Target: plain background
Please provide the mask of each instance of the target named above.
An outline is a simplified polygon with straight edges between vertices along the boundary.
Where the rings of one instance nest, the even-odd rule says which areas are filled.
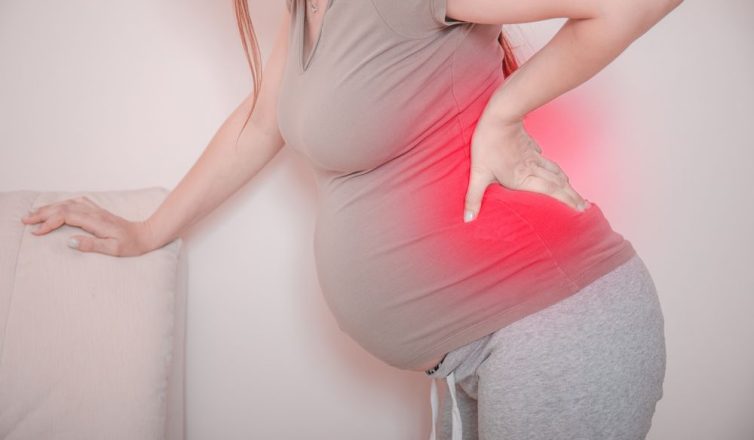
[[[750,440],[754,437],[754,257],[754,196],[754,144],[751,140],[754,64],[754,4],[748,0],[728,0],[712,2],[687,1],[632,45],[595,77],[533,113],[526,123],[548,157],[561,164],[580,194],[599,204],[614,228],[633,243],[655,278],[665,316],[668,359],[664,398],[658,404],[649,439],[700,439]],[[231,0],[133,0],[129,2],[0,0],[0,190],[120,190],[158,185],[172,189],[197,158],[221,123],[251,89],[251,77],[239,41]],[[189,439],[424,439],[430,426],[429,381],[421,373],[396,370],[370,356],[339,331],[322,298],[315,275],[311,241],[316,188],[306,161],[286,147],[252,181],[189,232],[190,276],[188,311],[187,422]],[[284,7],[284,1],[249,1],[265,63]],[[528,57],[555,33],[563,19],[510,27],[519,56]]]

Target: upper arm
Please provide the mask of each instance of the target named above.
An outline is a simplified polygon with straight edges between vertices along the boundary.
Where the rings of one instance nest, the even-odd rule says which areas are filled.
[[[555,18],[590,18],[598,15],[601,5],[607,2],[603,0],[528,0],[524,1],[518,0],[433,0],[439,2],[446,2],[447,14],[455,18],[479,23],[500,24],[507,24],[531,22]],[[609,0],[618,3],[625,0]]]
[[[427,0],[446,4],[447,15],[460,20],[492,24],[507,24],[531,22],[555,18],[566,18],[583,19],[601,16],[612,16],[616,21],[633,22],[634,18],[639,19],[655,16],[661,16],[679,4],[681,0],[524,0]]]
[[[419,38],[445,28],[467,23],[496,24],[531,22],[545,19],[561,17],[586,18],[596,16],[604,3],[621,3],[649,1],[661,2],[666,0],[370,0],[388,25],[398,32],[407,36]]]
[[[289,33],[291,18],[290,10],[286,9],[278,26],[272,50],[267,62],[263,65],[262,81],[255,109],[248,123],[265,133],[282,138],[279,132],[277,117],[277,104],[281,81],[289,46]],[[286,0],[289,6],[292,0]]]

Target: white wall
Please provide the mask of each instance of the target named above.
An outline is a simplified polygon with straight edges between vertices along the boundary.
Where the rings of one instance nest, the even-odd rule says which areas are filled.
[[[754,269],[754,231],[754,144],[751,140],[754,64],[754,4],[747,0],[687,1],[591,80],[533,114],[530,128],[549,156],[562,165],[581,194],[599,203],[614,227],[634,244],[655,277],[666,320],[668,363],[664,397],[658,405],[649,439],[702,439],[751,440],[754,436]],[[0,190],[105,190],[161,186],[172,188],[197,158],[221,123],[251,88],[250,77],[239,41],[230,0],[133,0],[129,2],[0,0]],[[317,286],[311,244],[315,187],[306,162],[286,147],[256,178],[191,231],[188,333],[188,433],[191,440],[215,438],[414,439],[427,437],[430,419],[427,379],[419,373],[394,370],[371,357],[337,329]],[[285,2],[250,0],[250,5],[265,61]],[[551,20],[512,28],[516,41],[528,40],[520,53],[528,56],[552,36],[563,20]],[[560,123],[538,116],[557,111]]]

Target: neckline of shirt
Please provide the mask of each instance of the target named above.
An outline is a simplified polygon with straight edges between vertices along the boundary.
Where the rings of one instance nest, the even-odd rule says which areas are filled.
[[[317,51],[324,29],[327,24],[327,16],[334,0],[325,0],[323,14],[317,35],[308,54],[305,53],[305,39],[307,34],[306,23],[306,0],[300,0],[297,5],[298,38],[297,36],[298,52],[299,68],[302,73],[307,71]]]

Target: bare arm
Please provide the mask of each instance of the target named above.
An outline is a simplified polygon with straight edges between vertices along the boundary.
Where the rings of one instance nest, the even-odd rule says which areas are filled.
[[[255,111],[242,133],[242,127],[251,106],[251,94],[236,108],[218,130],[198,160],[152,215],[146,220],[132,221],[107,211],[84,195],[37,207],[21,218],[22,224],[33,225],[32,235],[43,235],[65,224],[79,227],[93,235],[77,234],[69,237],[68,246],[83,252],[97,252],[117,256],[136,256],[161,247],[179,237],[186,228],[199,220],[225,200],[255,175],[272,159],[285,143],[278,129],[276,114],[277,95],[288,48],[288,31],[290,27],[290,14],[287,7],[278,30],[272,54],[263,73],[263,79]]]
[[[251,95],[244,100],[223,123],[197,161],[154,213],[143,222],[146,237],[144,241],[148,250],[159,248],[177,237],[189,226],[195,223],[214,209],[252,178],[275,156],[285,143],[278,130],[276,111],[277,96],[288,45],[287,37],[290,24],[290,13],[286,9],[277,33],[272,53],[263,73],[263,81],[255,111],[236,145],[236,140],[251,106]]]
[[[682,0],[530,0],[524,2],[517,0],[447,0],[446,14],[455,19],[474,22],[499,24],[529,22],[555,18],[569,18],[548,43],[510,75],[492,96],[482,117],[506,121],[520,119],[529,112],[583,83],[601,70],[629,46],[635,40],[681,3]]]
[[[620,54],[631,43],[667,14],[680,4],[680,0],[446,0],[446,15],[457,20],[493,24],[516,23],[563,17],[569,18],[549,42],[508,77],[491,96],[475,128],[470,149],[470,174],[464,204],[464,221],[474,220],[480,211],[483,195],[488,185],[497,182],[510,189],[533,191],[552,196],[580,212],[588,208],[587,200],[577,193],[558,164],[542,155],[542,150],[528,133],[522,123],[526,114],[589,79]]]

